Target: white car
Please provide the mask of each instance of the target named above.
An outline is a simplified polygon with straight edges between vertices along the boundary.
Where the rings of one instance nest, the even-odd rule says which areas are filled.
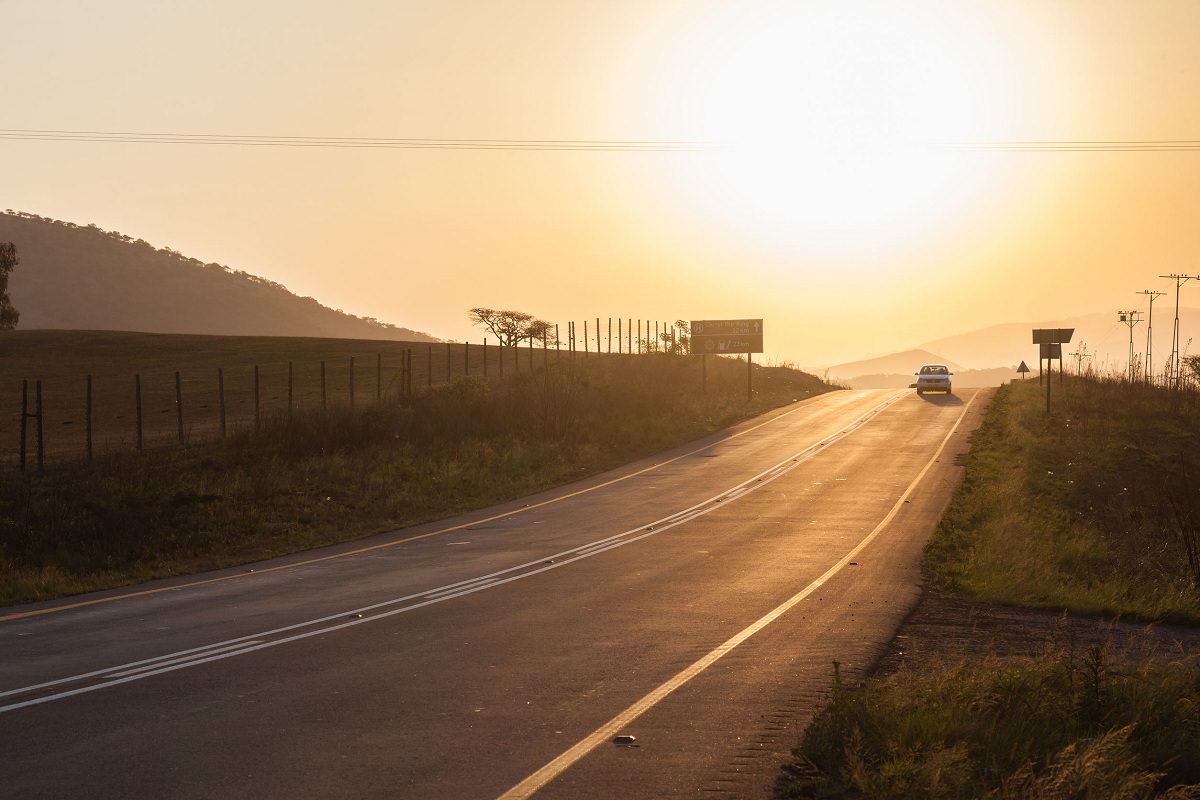
[[[950,394],[952,390],[952,373],[946,365],[940,364],[924,364],[916,374],[917,380],[915,385],[918,396],[927,391],[940,391]]]

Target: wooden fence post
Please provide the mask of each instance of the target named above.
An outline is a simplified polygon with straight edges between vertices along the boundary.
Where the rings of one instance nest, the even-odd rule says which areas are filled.
[[[321,402],[323,411],[327,409],[326,376],[326,363],[323,359],[320,363],[320,380]]]
[[[88,374],[86,380],[85,424],[85,433],[87,457],[89,462],[93,460],[93,396],[92,375]]]
[[[432,345],[427,345],[427,383],[429,388],[432,388],[432,352],[433,350]]]
[[[143,450],[143,430],[142,411],[140,374],[135,374],[135,409],[136,431],[136,446],[138,451]]]
[[[219,423],[220,435],[223,440],[226,436],[226,415],[225,396],[223,374],[223,368],[218,367],[218,395]]]
[[[377,352],[376,369],[377,404],[381,404],[382,400],[382,354]]]
[[[175,387],[177,420],[177,428],[179,444],[184,444],[184,421],[180,372],[175,370]]]
[[[294,380],[294,370],[293,361],[288,361],[288,378],[287,401],[287,417],[289,421],[292,419]]]
[[[450,342],[446,342],[446,382],[450,384],[451,378],[451,374],[452,346]]]
[[[353,409],[355,405],[355,357],[351,356],[349,364],[349,400],[350,408]]]
[[[39,378],[36,382],[35,408],[36,418],[37,460],[37,467],[39,472],[42,472],[44,468],[44,456],[45,452],[44,443],[44,427],[43,404],[42,382]]]
[[[488,374],[488,365],[487,342],[486,336],[484,337],[482,342],[483,370],[483,375],[486,380]]]
[[[255,364],[253,373],[254,387],[254,411],[255,427],[257,431],[261,426],[260,384],[259,365]]]
[[[27,436],[28,400],[28,380],[23,378],[22,382],[21,405],[20,430],[19,463],[21,472],[26,472]]]
[[[464,340],[464,376],[469,376],[470,373],[469,368],[469,353],[470,343]]]

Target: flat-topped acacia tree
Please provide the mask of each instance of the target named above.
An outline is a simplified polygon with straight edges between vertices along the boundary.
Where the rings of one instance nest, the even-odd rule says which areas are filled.
[[[474,324],[483,325],[497,338],[502,346],[516,346],[524,341],[541,341],[545,339],[552,344],[554,336],[553,324],[535,318],[529,313],[512,310],[500,310],[483,307],[476,307],[469,310],[468,315]]]

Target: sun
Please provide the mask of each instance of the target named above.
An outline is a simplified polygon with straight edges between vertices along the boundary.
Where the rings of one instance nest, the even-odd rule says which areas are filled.
[[[709,215],[757,240],[819,252],[878,249],[934,230],[961,207],[984,177],[980,159],[946,147],[945,143],[981,138],[1008,113],[1009,100],[990,65],[986,34],[972,20],[947,13],[955,7],[941,3],[936,10],[921,4],[841,1],[834,3],[768,3],[722,14],[693,39],[673,81],[671,109],[680,124],[697,138],[722,143],[716,150],[679,166],[686,193]]]

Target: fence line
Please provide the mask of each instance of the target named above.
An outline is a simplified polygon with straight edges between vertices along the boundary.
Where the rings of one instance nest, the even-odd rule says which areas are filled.
[[[186,446],[190,440],[224,439],[236,430],[261,429],[268,418],[291,419],[297,411],[362,406],[363,388],[370,390],[373,377],[375,404],[413,393],[419,369],[427,387],[433,388],[435,370],[442,369],[448,382],[474,374],[492,382],[504,382],[506,369],[515,374],[547,367],[564,357],[574,357],[581,342],[584,356],[601,355],[601,319],[584,320],[580,338],[575,321],[568,322],[565,342],[558,326],[545,332],[540,342],[524,341],[526,353],[518,346],[491,346],[485,336],[481,344],[447,342],[443,351],[429,344],[423,351],[406,346],[388,358],[376,351],[374,375],[357,370],[356,355],[328,361],[256,363],[240,367],[216,366],[213,372],[154,369],[130,372],[133,387],[118,373],[100,376],[88,373],[82,388],[69,375],[22,380],[19,412],[15,415],[0,408],[0,465],[28,471],[32,458],[40,471],[48,454],[58,462],[81,458],[93,462],[98,452],[110,453],[173,444]],[[661,337],[657,321],[651,341],[649,320],[645,320],[645,337],[639,320],[637,354],[675,349],[673,335],[669,344]],[[617,355],[634,354],[632,319],[618,320]],[[612,321],[609,317],[608,353],[612,354]],[[535,352],[541,346],[540,365]]]

